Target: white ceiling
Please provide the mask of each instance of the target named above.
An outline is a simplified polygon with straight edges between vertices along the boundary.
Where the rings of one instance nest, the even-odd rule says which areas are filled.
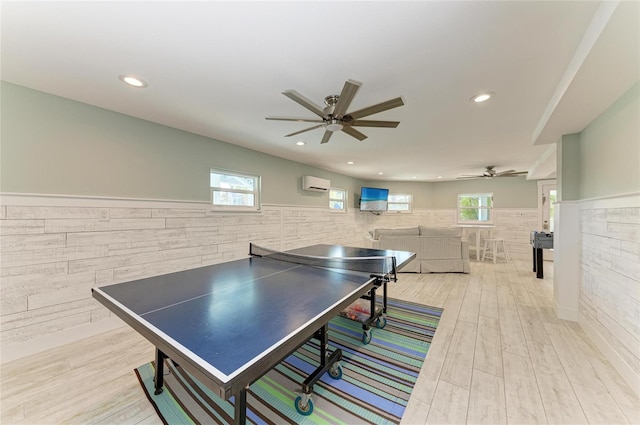
[[[351,176],[366,179],[434,181],[438,175],[451,180],[460,175],[480,173],[486,165],[521,171],[545,170],[544,175],[532,173],[530,178],[547,178],[549,168],[539,165],[550,157],[549,146],[565,134],[580,131],[640,78],[639,2],[534,1],[408,2],[10,2],[2,1],[2,80]],[[283,135],[314,125],[264,120],[269,115],[315,118],[313,114],[280,93],[292,88],[320,105],[326,95],[339,94],[346,79],[364,82],[348,110],[355,110],[402,95],[405,105],[366,118],[401,121],[398,129],[358,128],[369,137],[361,142],[343,133],[335,133],[329,144],[321,144],[322,128],[288,138]],[[118,80],[120,74],[135,74],[148,82],[148,88],[132,89]],[[470,97],[489,90],[496,96],[484,105],[471,104]],[[301,139],[308,143],[302,148],[294,144]]]

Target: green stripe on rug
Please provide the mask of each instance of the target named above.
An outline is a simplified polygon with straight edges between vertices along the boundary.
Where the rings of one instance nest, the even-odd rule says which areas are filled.
[[[386,327],[382,329],[373,328],[371,344],[365,345],[361,342],[362,325],[338,316],[329,323],[329,352],[339,348],[343,349],[343,378],[335,381],[326,375],[315,385],[313,394],[314,412],[309,416],[302,416],[295,409],[294,400],[303,380],[319,363],[318,341],[311,340],[251,386],[247,394],[247,423],[266,424],[284,423],[322,425],[329,424],[353,424],[357,423],[396,424],[400,422],[420,370],[425,359],[442,313],[441,309],[389,298]],[[165,371],[172,371],[165,376],[165,391],[158,395],[154,394],[154,364],[149,363],[136,368],[136,373],[148,398],[164,422],[170,424],[214,423],[226,424],[233,420],[234,408],[230,402],[221,399],[191,375],[167,359]]]

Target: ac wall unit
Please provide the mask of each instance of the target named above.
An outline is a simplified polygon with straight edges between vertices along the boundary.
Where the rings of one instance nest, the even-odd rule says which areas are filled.
[[[330,191],[330,181],[316,177],[310,176],[303,176],[302,181],[303,190],[311,191],[326,192]]]

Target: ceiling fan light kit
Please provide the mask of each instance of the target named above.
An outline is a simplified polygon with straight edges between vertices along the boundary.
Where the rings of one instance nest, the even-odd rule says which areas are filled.
[[[326,107],[322,108],[313,102],[294,90],[285,90],[283,94],[310,111],[317,115],[321,119],[313,119],[289,117],[267,116],[266,120],[275,120],[305,122],[317,123],[317,125],[285,135],[288,137],[319,128],[324,128],[325,132],[321,140],[321,144],[327,143],[334,132],[341,131],[359,140],[365,140],[367,136],[353,127],[373,127],[396,128],[400,123],[396,121],[360,120],[361,118],[404,105],[402,98],[400,97],[349,113],[347,111],[362,83],[354,80],[347,80],[340,95],[330,95],[325,97],[324,102]]]
[[[326,130],[333,132],[342,130],[344,125],[340,124],[340,121],[336,119],[332,119],[326,126]]]

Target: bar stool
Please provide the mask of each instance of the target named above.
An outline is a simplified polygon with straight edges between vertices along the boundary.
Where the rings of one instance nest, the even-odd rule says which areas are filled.
[[[483,262],[487,258],[492,259],[495,265],[498,255],[499,255],[502,255],[506,262],[506,263],[510,263],[510,259],[507,246],[504,238],[494,237],[485,239],[484,244],[482,260]],[[503,249],[501,254],[499,252],[500,247]]]

